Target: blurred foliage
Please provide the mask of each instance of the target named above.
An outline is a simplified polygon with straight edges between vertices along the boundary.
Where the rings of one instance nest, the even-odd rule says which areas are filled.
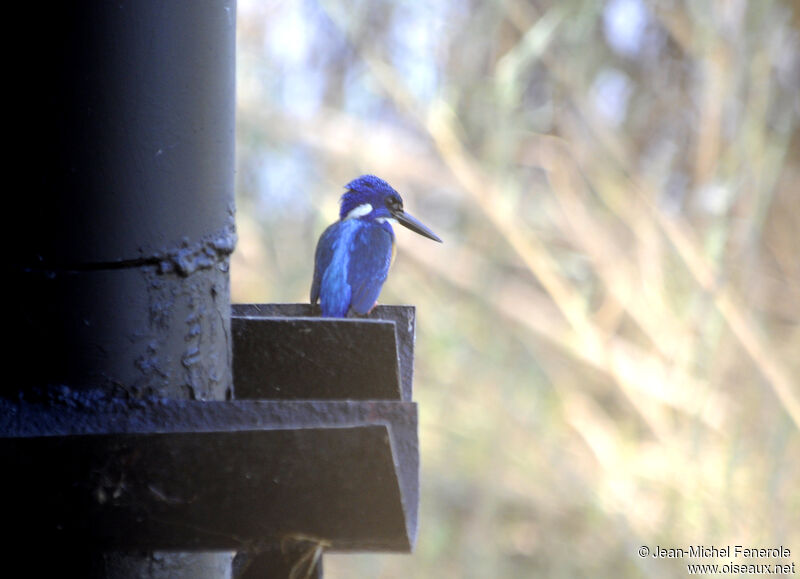
[[[558,0],[442,1],[238,1],[238,246],[231,269],[234,302],[306,302],[317,236],[335,218],[344,183],[367,171],[385,178],[404,196],[407,208],[445,239],[443,246],[398,230],[399,255],[381,297],[381,303],[414,303],[418,309],[415,398],[419,404],[423,474],[420,534],[414,555],[325,555],[326,577],[684,577],[686,562],[639,558],[638,546],[736,545],[787,546],[800,565],[800,135],[800,13],[792,1]]]

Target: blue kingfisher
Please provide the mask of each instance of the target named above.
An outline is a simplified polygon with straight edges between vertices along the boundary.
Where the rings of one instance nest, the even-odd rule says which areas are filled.
[[[319,299],[323,317],[345,317],[350,313],[365,315],[373,309],[395,256],[395,236],[391,225],[397,222],[415,232],[438,242],[443,241],[427,227],[411,215],[404,211],[402,197],[385,181],[372,175],[363,175],[348,183],[340,202],[340,218],[323,232],[318,242],[315,255],[315,268],[310,294],[310,302],[315,305]]]

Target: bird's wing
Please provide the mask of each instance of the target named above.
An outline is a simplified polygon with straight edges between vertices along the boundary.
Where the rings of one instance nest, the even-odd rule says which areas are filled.
[[[376,223],[362,228],[355,234],[351,248],[348,271],[348,284],[351,288],[352,294],[350,305],[352,310],[361,315],[368,313],[375,304],[387,275],[392,261],[393,243],[392,234]]]
[[[331,263],[333,256],[334,227],[336,222],[325,230],[320,237],[316,248],[315,257],[315,265],[312,283],[310,291],[310,302],[312,305],[316,303],[320,296],[320,290],[323,276],[325,271]]]

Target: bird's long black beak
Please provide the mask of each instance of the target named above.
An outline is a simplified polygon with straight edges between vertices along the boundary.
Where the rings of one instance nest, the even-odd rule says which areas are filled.
[[[393,214],[394,218],[402,225],[420,235],[441,243],[443,241],[439,237],[426,226],[410,214],[405,212],[402,209],[397,211]]]

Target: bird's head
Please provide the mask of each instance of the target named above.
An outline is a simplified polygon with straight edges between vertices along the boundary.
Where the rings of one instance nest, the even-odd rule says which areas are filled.
[[[346,184],[346,193],[341,197],[340,214],[340,220],[356,218],[381,222],[390,222],[395,221],[419,234],[439,242],[443,241],[425,225],[404,210],[402,197],[385,181],[372,175],[363,175]]]

